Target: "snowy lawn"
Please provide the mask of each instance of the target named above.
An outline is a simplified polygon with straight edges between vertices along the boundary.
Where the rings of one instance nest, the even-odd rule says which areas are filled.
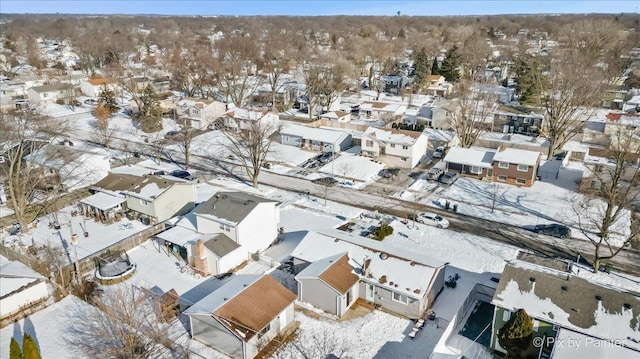
[[[328,174],[333,174],[340,177],[365,182],[376,179],[378,174],[385,166],[384,164],[376,162],[367,157],[359,156],[346,152],[344,152],[336,159],[322,167],[319,171]]]

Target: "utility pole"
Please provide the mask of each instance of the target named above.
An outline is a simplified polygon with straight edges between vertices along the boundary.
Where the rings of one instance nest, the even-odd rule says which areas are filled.
[[[69,224],[69,226],[71,238],[71,243],[73,247],[74,257],[74,265],[76,273],[76,282],[79,286],[80,284],[80,273],[78,260],[77,249],[78,240],[77,238],[77,234],[74,233],[72,225],[72,221],[70,219]]]

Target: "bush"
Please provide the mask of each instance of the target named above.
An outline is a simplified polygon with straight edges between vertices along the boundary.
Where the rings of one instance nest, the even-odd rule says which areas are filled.
[[[522,355],[530,346],[533,333],[533,322],[524,309],[518,309],[504,325],[498,330],[498,342],[507,352],[509,357],[514,358],[520,358]]]
[[[383,226],[377,228],[372,232],[374,236],[374,239],[380,241],[384,239],[387,236],[393,233],[393,229],[391,226],[387,225],[381,225]]]
[[[19,344],[18,343],[15,338],[12,337],[10,343],[10,354],[9,358],[12,359],[21,359],[23,358],[23,354]]]
[[[56,104],[61,105],[65,105],[65,100],[61,98],[60,98],[56,100]]]
[[[23,359],[42,359],[40,354],[39,349],[33,337],[29,334],[25,332],[23,340]]]

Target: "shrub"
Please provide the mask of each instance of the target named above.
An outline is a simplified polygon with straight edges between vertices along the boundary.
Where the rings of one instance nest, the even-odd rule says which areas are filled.
[[[10,354],[9,358],[12,359],[21,359],[23,358],[23,354],[19,344],[18,343],[15,338],[12,337],[10,343]]]
[[[33,337],[25,332],[23,340],[23,359],[42,359],[40,354],[39,349]]]
[[[533,322],[524,309],[518,309],[504,325],[498,330],[498,342],[507,352],[509,357],[516,358],[520,358],[524,352],[528,349],[531,343],[531,339],[533,334]]]
[[[387,225],[381,225],[383,226],[377,228],[373,231],[374,239],[380,241],[384,239],[387,236],[393,233],[393,229],[391,226]]]

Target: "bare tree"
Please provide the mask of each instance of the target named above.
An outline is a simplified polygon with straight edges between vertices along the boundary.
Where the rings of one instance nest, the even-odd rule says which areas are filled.
[[[306,359],[319,358],[326,358],[332,356],[339,358],[343,358],[347,351],[346,343],[340,339],[339,334],[334,331],[328,330],[324,330],[320,332],[314,332],[313,335],[307,335],[299,331],[293,339],[278,350],[272,357],[274,359],[295,359],[302,358]]]
[[[178,120],[178,122],[181,126],[180,130],[179,130],[177,135],[174,137],[173,141],[179,148],[184,157],[184,169],[188,170],[190,163],[190,154],[192,141],[197,133],[195,129],[190,126],[190,122],[187,118],[183,118]]]
[[[343,162],[338,168],[338,169],[344,178],[347,178],[347,175],[351,173],[353,170],[353,166],[352,164],[348,162]]]
[[[231,102],[237,107],[242,107],[245,103],[248,97],[256,90],[260,83],[260,78],[255,75],[252,71],[252,67],[257,63],[258,55],[257,43],[252,39],[246,36],[238,36],[226,37],[216,42],[216,50],[218,53],[218,70],[216,73],[218,84],[224,94],[226,99]]]
[[[93,299],[94,306],[79,306],[76,313],[72,313],[67,329],[66,342],[78,355],[95,358],[132,358],[141,359],[161,357],[168,352],[175,357],[182,357],[187,355],[185,349],[176,343],[177,337],[171,333],[169,324],[165,322],[161,309],[158,304],[151,295],[141,289],[128,286],[109,289],[101,296]]]
[[[306,93],[308,100],[308,107],[309,119],[313,120],[316,110],[321,113],[329,108],[337,99],[345,88],[345,73],[343,64],[327,57],[322,56],[315,59],[314,63],[308,63],[304,73],[306,88]]]
[[[572,201],[574,220],[581,233],[587,237],[594,247],[594,259],[593,268],[594,272],[598,272],[602,261],[610,259],[619,254],[631,241],[636,240],[640,232],[640,223],[629,218],[629,207],[639,198],[640,190],[640,154],[637,140],[638,130],[628,129],[621,129],[613,135],[610,148],[605,155],[612,160],[605,164],[592,164],[588,166],[591,177],[591,182],[585,190],[586,194],[583,198]],[[632,224],[627,228],[629,219]]]
[[[458,87],[456,99],[452,100],[448,108],[450,115],[450,125],[453,129],[460,142],[460,146],[467,148],[473,146],[481,134],[490,126],[488,122],[491,118],[494,109],[495,103],[489,95],[473,89],[468,83],[461,83]]]
[[[239,161],[247,176],[252,182],[253,187],[258,187],[258,179],[261,169],[267,161],[268,154],[272,152],[271,147],[275,138],[280,130],[281,125],[275,122],[261,123],[264,121],[251,121],[243,130],[227,129],[223,129],[222,132],[225,136],[225,140],[223,146],[235,159]]]
[[[103,145],[108,149],[112,139],[116,131],[115,127],[111,125],[110,121],[111,115],[110,111],[100,104],[96,109],[94,115],[96,119],[94,123],[96,140]]]
[[[478,72],[483,71],[487,62],[488,57],[491,55],[491,50],[483,34],[476,31],[470,36],[465,39],[461,52],[461,59],[464,66],[464,77],[472,81],[476,81]]]
[[[264,63],[262,70],[262,74],[270,88],[270,95],[271,109],[278,107],[282,107],[283,104],[278,104],[277,97],[278,90],[281,88],[281,82],[282,78],[288,71],[289,67],[292,62],[291,49],[287,41],[287,37],[278,32],[274,34],[269,34],[269,38],[265,46],[263,58]]]

